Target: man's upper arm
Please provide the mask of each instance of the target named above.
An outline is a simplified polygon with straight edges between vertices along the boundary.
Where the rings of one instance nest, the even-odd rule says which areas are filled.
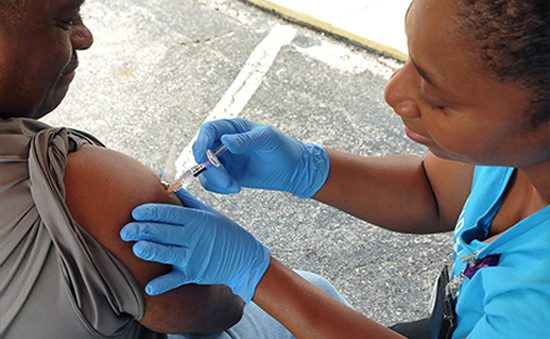
[[[84,146],[78,152],[70,153],[65,175],[66,201],[73,218],[97,241],[127,267],[143,292],[148,280],[171,270],[169,266],[144,261],[134,256],[132,250],[132,244],[124,242],[120,239],[119,232],[122,227],[131,220],[131,211],[140,204],[153,202],[158,203],[179,204],[178,199],[165,193],[157,175],[135,160],[117,152],[93,146]],[[226,286],[205,286],[187,285],[159,296],[152,297],[144,293],[146,307],[144,316],[140,321],[144,326],[159,332],[215,332],[225,329],[239,320],[242,313],[242,303]]]
[[[442,159],[429,152],[424,161],[424,168],[437,203],[438,211],[440,218],[440,226],[442,231],[449,231],[454,229],[457,219],[470,192],[473,175],[474,165]]]

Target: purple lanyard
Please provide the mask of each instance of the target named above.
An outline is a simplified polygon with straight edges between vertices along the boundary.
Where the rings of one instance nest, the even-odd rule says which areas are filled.
[[[474,274],[482,268],[494,266],[498,265],[500,257],[500,254],[496,254],[492,255],[489,255],[481,259],[469,262],[466,266],[465,271],[464,269],[463,275],[470,279],[474,276]]]

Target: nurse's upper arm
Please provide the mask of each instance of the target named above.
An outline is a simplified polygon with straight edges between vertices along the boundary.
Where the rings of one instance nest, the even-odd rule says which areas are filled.
[[[131,211],[140,204],[154,202],[158,203],[179,204],[178,199],[165,193],[157,175],[134,159],[114,151],[93,146],[84,146],[77,152],[69,154],[65,177],[66,201],[73,218],[97,241],[107,250],[116,256],[127,268],[143,291],[148,281],[156,276],[169,272],[170,266],[144,261],[134,256],[131,243],[122,242],[119,235],[120,229],[131,220]],[[229,327],[240,319],[242,315],[243,302],[224,286],[205,286],[187,285],[161,295],[152,297],[143,292],[146,308],[144,316],[139,322],[145,326],[158,332],[177,333],[191,332],[195,333],[216,332]]]
[[[474,165],[443,159],[438,157],[429,152],[424,161],[424,168],[437,203],[440,225],[442,231],[450,231],[454,229],[456,222],[469,195],[471,187],[474,169]]]

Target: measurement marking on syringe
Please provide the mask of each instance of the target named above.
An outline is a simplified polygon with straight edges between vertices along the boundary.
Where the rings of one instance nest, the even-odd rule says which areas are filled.
[[[260,42],[252,53],[239,74],[224,95],[204,121],[206,122],[218,119],[237,117],[257,90],[261,83],[264,77],[270,69],[282,47],[289,44],[294,38],[296,34],[296,29],[287,25],[277,25],[272,28],[270,33]],[[191,147],[197,136],[196,134],[178,158],[176,162],[176,168],[179,176],[186,168],[195,165]]]

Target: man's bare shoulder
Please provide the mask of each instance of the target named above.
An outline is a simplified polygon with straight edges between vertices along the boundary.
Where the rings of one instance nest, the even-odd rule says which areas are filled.
[[[75,220],[108,250],[121,259],[126,259],[125,263],[130,270],[143,266],[143,262],[136,258],[125,258],[131,251],[131,245],[120,240],[118,235],[121,227],[131,221],[131,210],[141,204],[151,202],[177,204],[178,200],[163,191],[159,178],[151,171],[133,158],[111,150],[92,146],[84,146],[77,152],[69,154],[65,176],[66,198],[67,204]],[[149,278],[140,274],[135,278],[141,286],[148,281],[141,280]],[[164,271],[163,266],[154,264],[155,271]]]
[[[157,276],[168,272],[172,267],[141,260],[133,255],[132,244],[122,241],[119,235],[120,229],[131,220],[131,211],[140,204],[149,203],[181,204],[176,197],[166,193],[157,175],[135,159],[115,151],[93,146],[83,146],[79,151],[69,154],[65,176],[66,202],[74,219],[107,250],[113,254],[128,268],[143,291],[148,281]],[[145,316],[139,321],[147,327],[160,332],[200,332],[204,331],[209,332],[220,330],[229,326],[239,319],[239,304],[228,288],[220,286],[204,287],[189,285],[156,297],[151,297],[144,293],[146,308]],[[218,298],[228,314],[224,316],[217,315],[214,306],[219,307],[215,302],[210,303],[210,298]],[[202,314],[201,310],[210,316],[210,321]]]

